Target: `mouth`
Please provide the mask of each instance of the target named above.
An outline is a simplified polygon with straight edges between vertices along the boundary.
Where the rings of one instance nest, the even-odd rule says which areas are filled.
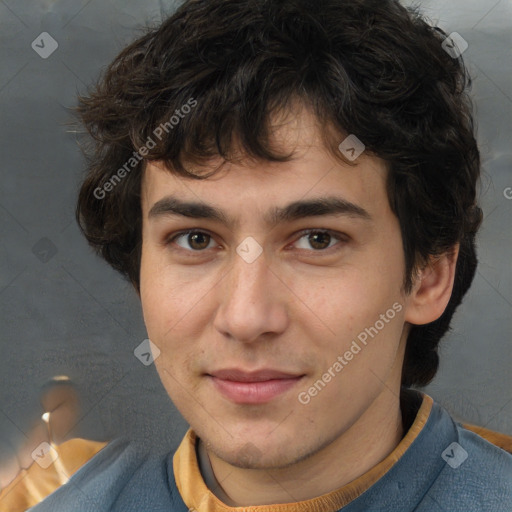
[[[246,372],[235,369],[225,369],[206,374],[206,378],[210,379],[217,391],[221,393],[227,399],[237,404],[259,404],[266,403],[288,391],[299,383],[305,375],[303,374],[296,374],[275,370],[267,369],[251,372]]]

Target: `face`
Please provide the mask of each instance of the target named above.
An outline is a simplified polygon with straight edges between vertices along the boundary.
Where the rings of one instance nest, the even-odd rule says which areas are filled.
[[[182,415],[214,454],[228,463],[242,467],[282,467],[304,459],[337,439],[368,412],[377,398],[391,386],[398,392],[405,337],[404,327],[407,299],[402,290],[405,264],[398,220],[390,210],[385,187],[386,169],[382,160],[362,154],[353,167],[333,158],[323,145],[314,118],[306,112],[276,130],[276,143],[295,152],[295,159],[286,163],[244,161],[228,165],[216,176],[200,181],[175,176],[157,163],[147,164],[142,186],[143,238],[140,281],[140,295],[149,338],[162,351],[155,361],[162,383]],[[337,208],[287,208],[295,202],[314,202],[321,199],[337,201]],[[177,214],[177,201],[207,204],[211,210],[187,209],[188,216]]]

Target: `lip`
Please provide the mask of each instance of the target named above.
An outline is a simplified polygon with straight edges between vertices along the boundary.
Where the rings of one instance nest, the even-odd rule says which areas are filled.
[[[207,374],[222,380],[241,382],[261,382],[271,380],[296,378],[302,376],[300,374],[271,369],[264,369],[253,371],[244,371],[237,368],[228,368],[210,372]]]
[[[237,404],[259,404],[268,402],[287,391],[296,385],[304,376],[303,374],[298,375],[277,370],[266,369],[252,372],[246,372],[235,369],[226,369],[213,372],[207,375],[217,389],[223,396]]]

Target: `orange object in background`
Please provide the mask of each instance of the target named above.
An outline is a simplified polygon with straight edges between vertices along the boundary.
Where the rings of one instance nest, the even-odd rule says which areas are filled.
[[[489,442],[508,452],[512,454],[512,435],[509,435],[494,431],[486,428],[471,424],[463,424],[463,427],[477,434]]]
[[[67,441],[60,445],[52,445],[58,458],[45,469],[35,462],[27,469],[22,469],[11,483],[0,492],[0,512],[23,512],[41,501],[63,484],[67,482],[72,475],[105,446],[107,442],[99,442],[76,438]]]
[[[37,504],[59,487],[68,481],[70,477],[74,473],[104,447],[107,443],[78,438],[69,439],[70,433],[75,426],[80,412],[78,393],[72,381],[66,376],[55,376],[42,387],[40,400],[44,413],[39,421],[31,429],[27,440],[15,456],[0,467],[0,512],[22,512]]]

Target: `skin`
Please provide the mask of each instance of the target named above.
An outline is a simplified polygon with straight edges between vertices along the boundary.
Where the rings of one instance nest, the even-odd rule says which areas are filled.
[[[143,215],[140,295],[148,336],[162,352],[155,362],[165,390],[206,447],[216,480],[221,483],[223,500],[233,506],[296,502],[325,494],[355,479],[384,459],[402,439],[399,387],[406,339],[410,324],[430,323],[442,314],[451,295],[457,250],[436,259],[419,273],[412,292],[407,296],[402,288],[405,266],[399,223],[390,208],[385,189],[386,167],[383,161],[363,152],[354,168],[335,159],[323,145],[315,118],[305,108],[297,115],[291,116],[274,131],[277,146],[294,152],[295,158],[287,163],[256,162],[245,159],[229,164],[215,177],[200,181],[175,176],[157,162],[148,163],[143,177],[141,202]],[[305,375],[295,387],[264,404],[235,404],[219,393],[205,373],[232,366],[247,371],[269,368]],[[271,207],[327,195],[341,197],[364,208],[372,217],[369,221],[342,214],[307,218],[268,227],[262,218]],[[350,347],[353,340],[396,303],[403,309],[306,405],[298,402],[298,394],[309,389]],[[219,208],[239,222],[230,226],[208,219],[193,219],[169,215],[148,219],[148,212],[157,201],[170,194],[185,200],[205,202]],[[236,247],[249,235],[263,247],[263,253],[250,264],[237,254]],[[333,230],[346,238],[320,238],[326,248],[318,249],[301,229]],[[187,235],[168,241],[182,230],[193,228],[211,235],[195,244]]]

